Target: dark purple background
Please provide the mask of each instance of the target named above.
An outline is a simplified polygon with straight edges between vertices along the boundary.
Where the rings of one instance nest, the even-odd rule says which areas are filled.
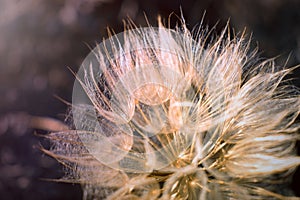
[[[281,55],[277,60],[278,64],[283,65],[290,53],[288,66],[292,66],[300,63],[300,2],[296,0],[224,0],[187,0],[183,1],[165,0],[93,0],[20,0],[0,0],[0,162],[0,199],[16,199],[81,199],[81,191],[80,186],[76,185],[44,181],[43,178],[59,178],[63,174],[61,166],[53,159],[42,154],[37,148],[41,142],[46,148],[50,145],[41,138],[34,135],[34,130],[28,127],[28,115],[50,117],[63,120],[67,106],[52,96],[57,95],[71,102],[72,89],[74,78],[67,66],[76,71],[90,50],[88,46],[94,47],[95,42],[101,42],[102,38],[107,37],[106,27],[112,27],[117,33],[123,30],[122,20],[128,16],[137,24],[145,25],[144,12],[153,26],[157,26],[156,19],[158,14],[167,19],[170,13],[180,14],[179,8],[181,7],[186,21],[189,28],[193,28],[201,19],[206,9],[206,16],[204,22],[211,27],[219,20],[218,31],[224,26],[230,17],[230,26],[240,33],[246,26],[248,33],[253,33],[253,41],[257,41],[264,57],[272,57]],[[299,169],[295,175],[292,187],[299,197],[300,193]],[[298,78],[300,71],[296,71],[292,77]],[[176,17],[172,17],[172,24],[175,25]],[[299,87],[299,80],[295,80],[294,84]],[[38,130],[37,133],[46,133]]]

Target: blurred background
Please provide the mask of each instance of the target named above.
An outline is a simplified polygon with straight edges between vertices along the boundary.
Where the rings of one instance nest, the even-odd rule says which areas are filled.
[[[287,66],[292,66],[300,64],[300,0],[190,0],[56,0],[0,0],[0,199],[10,200],[15,199],[59,199],[72,200],[81,199],[82,193],[79,185],[54,182],[43,180],[49,178],[56,179],[63,175],[62,167],[53,159],[43,154],[39,149],[39,145],[50,146],[44,139],[36,136],[35,132],[42,134],[46,131],[31,129],[31,116],[48,117],[52,119],[64,120],[67,106],[53,96],[57,95],[70,102],[74,78],[68,67],[76,71],[85,57],[96,42],[101,42],[103,38],[107,38],[106,28],[110,27],[118,33],[123,30],[123,19],[129,17],[137,24],[146,25],[145,15],[153,26],[157,25],[156,19],[158,14],[167,19],[172,12],[180,16],[180,7],[187,24],[190,29],[199,24],[204,13],[206,11],[204,23],[212,27],[218,22],[216,32],[220,31],[230,17],[230,26],[237,32],[241,32],[246,26],[248,34],[253,34],[253,45],[258,44],[261,51],[261,56],[266,58],[278,56],[277,65],[284,65],[289,57]],[[299,197],[300,195],[300,174],[298,169],[295,175],[291,187]],[[176,24],[177,18],[173,16],[171,20],[172,25]],[[294,73],[293,77],[299,78],[299,70]],[[300,81],[295,79],[294,84],[299,87]]]

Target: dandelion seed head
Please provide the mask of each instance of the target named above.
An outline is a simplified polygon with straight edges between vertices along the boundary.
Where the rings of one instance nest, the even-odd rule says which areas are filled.
[[[299,94],[296,90],[284,83],[283,78],[293,69],[277,69],[273,60],[261,61],[255,57],[256,51],[249,51],[250,44],[244,33],[232,37],[226,27],[220,36],[208,43],[209,32],[201,28],[194,36],[183,24],[173,30],[165,27],[159,20],[159,27],[137,28],[131,22],[124,32],[111,36],[96,46],[84,61],[77,74],[73,92],[72,112],[75,130],[66,133],[50,134],[49,137],[55,144],[52,150],[45,152],[56,158],[70,169],[66,180],[82,183],[84,191],[84,199],[244,199],[284,199],[284,194],[277,194],[278,190],[300,163],[299,156],[295,155],[295,143],[299,139],[297,118],[300,108]]]

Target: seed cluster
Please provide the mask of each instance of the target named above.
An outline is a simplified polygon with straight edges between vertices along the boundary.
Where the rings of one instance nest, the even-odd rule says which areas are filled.
[[[60,161],[66,168],[67,174],[61,181],[80,183],[84,190],[84,199],[175,199],[283,199],[291,195],[289,189],[281,189],[289,180],[290,176],[300,163],[300,159],[295,153],[295,144],[299,137],[298,131],[299,125],[295,122],[300,110],[299,92],[282,79],[293,70],[277,68],[272,60],[261,61],[255,57],[256,51],[249,52],[250,44],[243,33],[238,36],[232,36],[226,27],[219,37],[212,37],[208,29],[201,28],[194,35],[186,28],[185,24],[172,30],[164,27],[159,19],[159,27],[138,28],[129,23],[128,28],[124,33],[113,36],[96,47],[77,73],[77,79],[74,86],[72,110],[74,129],[56,133],[52,133],[47,136],[54,144],[52,149],[43,151]]]

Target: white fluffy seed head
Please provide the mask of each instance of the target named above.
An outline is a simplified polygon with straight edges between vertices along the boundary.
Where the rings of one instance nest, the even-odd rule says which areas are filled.
[[[273,60],[260,62],[254,58],[255,52],[249,52],[249,43],[243,33],[237,37],[231,36],[227,28],[214,40],[207,42],[210,36],[205,30],[201,30],[195,35],[188,31],[185,24],[172,30],[164,27],[159,19],[159,28],[154,27],[131,29],[112,37],[98,45],[84,62],[77,75],[77,80],[74,86],[72,112],[76,130],[50,134],[50,138],[55,144],[51,151],[44,151],[62,162],[69,168],[69,176],[63,179],[81,183],[84,187],[84,198],[89,199],[254,199],[284,199],[285,191],[278,195],[277,190],[288,178],[300,163],[300,158],[294,154],[295,141],[299,139],[298,130],[299,126],[295,121],[299,113],[300,104],[298,92],[282,82],[282,78],[292,69],[276,69]]]

